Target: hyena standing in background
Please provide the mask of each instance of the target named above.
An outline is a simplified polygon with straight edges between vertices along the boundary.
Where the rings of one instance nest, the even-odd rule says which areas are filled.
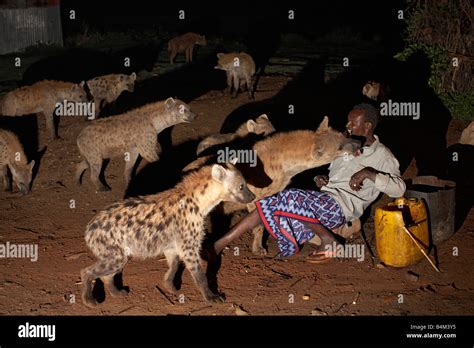
[[[54,122],[54,112],[58,103],[62,104],[65,100],[69,102],[77,102],[84,103],[88,102],[88,98],[84,88],[84,81],[78,84],[68,82],[48,80],[44,80],[31,85],[18,88],[6,94],[0,101],[0,115],[7,116],[19,116],[40,113],[44,114],[47,129],[50,135],[51,139],[59,138]]]
[[[196,155],[198,155],[207,149],[213,146],[228,143],[236,139],[245,137],[251,133],[258,135],[266,136],[276,131],[275,129],[269,120],[267,114],[262,114],[254,120],[249,120],[242,124],[235,133],[217,134],[211,135],[202,140],[198,145]]]
[[[228,93],[231,94],[233,86],[233,92],[232,96],[236,97],[241,86],[242,90],[246,86],[249,94],[249,98],[253,100],[254,94],[254,80],[256,69],[255,63],[252,57],[248,54],[243,52],[239,53],[234,52],[232,53],[217,53],[218,63],[214,68],[226,71],[227,79]]]
[[[174,59],[178,53],[185,53],[186,58],[186,62],[193,62],[193,51],[194,45],[206,46],[207,42],[205,36],[190,32],[169,40],[168,44],[168,48],[170,59],[170,63],[174,65]]]
[[[120,273],[130,258],[143,259],[165,255],[169,268],[164,278],[165,288],[171,292],[175,292],[174,279],[180,260],[184,262],[194,281],[206,301],[212,302],[223,301],[222,297],[212,292],[209,288],[207,279],[200,262],[201,245],[205,235],[204,220],[211,210],[222,201],[233,201],[245,204],[252,201],[255,197],[249,190],[241,173],[231,164],[207,166],[186,176],[176,187],[155,195],[128,199],[114,204],[97,214],[87,225],[85,239],[87,245],[98,260],[94,265],[83,269],[81,275],[83,287],[82,300],[87,306],[95,306],[97,303],[92,294],[92,282],[99,277],[112,296],[126,295],[125,291],[116,289],[113,280],[114,275]]]
[[[125,157],[125,169],[124,174],[127,187],[131,179],[133,169],[139,155],[151,163],[159,159],[157,135],[163,130],[176,124],[192,122],[197,115],[189,109],[188,105],[177,99],[169,98],[165,101],[152,103],[116,116],[93,121],[81,131],[77,139],[77,145],[83,161],[77,165],[76,176],[77,183],[81,184],[82,173],[89,167],[92,182],[95,184],[97,191],[106,191],[110,189],[99,180],[103,160],[115,157]]]
[[[119,74],[112,74],[96,77],[87,81],[86,84],[89,89],[91,95],[92,95],[95,106],[95,117],[98,117],[101,110],[108,104],[110,104],[116,100],[124,91],[133,92],[137,74],[133,73],[131,75]]]
[[[4,187],[5,191],[11,191],[12,188],[10,179],[8,175],[8,169],[10,169],[14,183],[23,195],[30,194],[30,189],[32,177],[32,171],[35,163],[34,159],[28,164],[23,148],[17,136],[13,133],[6,130],[0,129],[0,176],[3,180]]]

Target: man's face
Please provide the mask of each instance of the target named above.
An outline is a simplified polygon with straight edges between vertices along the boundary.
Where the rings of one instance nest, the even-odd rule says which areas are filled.
[[[348,122],[346,125],[346,129],[349,130],[352,136],[364,136],[366,137],[371,128],[371,124],[366,122],[365,121],[365,116],[363,110],[352,110],[348,115]]]

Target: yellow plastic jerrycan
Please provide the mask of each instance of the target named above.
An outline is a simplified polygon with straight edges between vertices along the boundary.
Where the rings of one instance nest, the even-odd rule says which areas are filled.
[[[375,214],[375,228],[377,253],[380,259],[384,264],[395,267],[403,267],[417,263],[424,257],[419,248],[402,227],[406,227],[417,240],[421,246],[425,247],[426,252],[430,244],[429,235],[427,212],[424,202],[415,198],[406,199],[402,197],[398,199],[382,208],[377,208]]]

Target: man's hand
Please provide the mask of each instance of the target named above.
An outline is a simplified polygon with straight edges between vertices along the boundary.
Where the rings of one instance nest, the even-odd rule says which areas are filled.
[[[353,174],[349,182],[350,188],[355,191],[359,191],[362,187],[362,184],[365,179],[368,179],[374,182],[375,182],[375,178],[378,171],[371,167],[367,167]]]
[[[317,187],[320,188],[323,186],[328,184],[329,180],[328,176],[324,175],[316,175],[313,180],[315,181]]]

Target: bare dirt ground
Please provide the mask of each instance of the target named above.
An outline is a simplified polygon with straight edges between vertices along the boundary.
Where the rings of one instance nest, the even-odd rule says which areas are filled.
[[[44,120],[38,119],[40,148],[48,146],[33,184],[33,193],[29,196],[0,192],[0,242],[38,244],[39,254],[37,262],[32,262],[28,259],[0,259],[0,315],[236,315],[236,306],[252,315],[311,315],[338,315],[474,315],[474,277],[472,263],[474,252],[474,213],[472,208],[463,225],[451,239],[438,246],[438,258],[442,273],[436,273],[426,260],[408,268],[396,269],[372,263],[367,250],[363,263],[354,259],[336,260],[320,265],[310,264],[305,261],[304,253],[282,260],[271,258],[277,252],[275,243],[269,239],[269,257],[256,257],[250,252],[251,236],[246,235],[232,244],[224,253],[217,279],[219,288],[226,296],[226,303],[210,305],[204,302],[186,270],[182,276],[181,297],[161,294],[161,280],[167,268],[165,260],[131,261],[125,269],[122,279],[131,292],[124,298],[113,298],[106,294],[106,301],[96,309],[86,308],[80,300],[79,271],[94,262],[92,255],[87,251],[83,237],[85,226],[98,210],[122,198],[125,191],[121,161],[113,159],[107,167],[106,178],[113,191],[96,194],[86,172],[82,188],[75,185],[73,178],[79,156],[75,143],[76,136],[87,123],[83,118],[62,118],[59,130],[63,140],[50,142],[46,136]],[[246,94],[242,94],[236,99],[231,99],[218,91],[210,91],[189,104],[199,115],[195,123],[175,126],[172,133],[173,144],[219,131],[225,116],[239,106],[248,102]],[[272,97],[287,83],[289,78],[268,76],[261,79],[257,101]],[[458,139],[462,128],[458,121],[451,121],[447,142],[452,143]],[[373,235],[373,222],[369,220],[364,227],[368,236]],[[416,281],[407,275],[408,270],[420,276]],[[406,178],[415,171],[412,165],[405,174]],[[357,235],[350,243],[364,243]],[[453,247],[458,247],[459,255],[453,256]],[[71,200],[75,200],[75,208],[70,208]],[[239,248],[239,254],[235,255],[235,247]],[[139,170],[146,164],[142,162]]]

